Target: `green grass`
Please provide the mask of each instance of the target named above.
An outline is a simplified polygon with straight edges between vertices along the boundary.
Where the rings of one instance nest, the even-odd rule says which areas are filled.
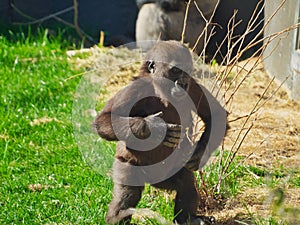
[[[65,81],[65,79],[81,72],[72,68],[66,57],[66,51],[69,44],[60,37],[50,37],[46,31],[40,31],[37,36],[11,33],[10,39],[0,36],[0,184],[0,224],[104,224],[107,207],[112,195],[112,180],[107,176],[102,176],[85,163],[74,139],[72,120],[72,108],[74,96],[80,77]],[[161,192],[157,192],[158,199],[153,200],[151,188],[147,187],[139,207],[159,208],[160,213],[172,220],[172,204],[165,201]],[[41,122],[45,118],[52,120],[35,125],[31,123],[36,120]],[[147,225],[156,223],[148,221]]]
[[[66,58],[66,44],[60,37],[49,38],[46,30],[37,37],[26,37],[22,34],[12,34],[9,42],[5,37],[0,37],[0,167],[0,224],[45,224],[53,222],[67,224],[104,224],[104,217],[111,194],[112,181],[107,177],[103,177],[95,172],[83,162],[81,155],[74,140],[71,113],[74,93],[79,79],[64,80],[79,72],[70,67]],[[31,121],[43,118],[56,118],[51,122],[31,126]]]
[[[8,39],[0,35],[0,197],[0,224],[105,224],[104,220],[108,204],[112,195],[112,180],[107,176],[103,176],[95,171],[85,163],[75,141],[72,122],[72,109],[74,96],[81,77],[65,80],[65,79],[82,72],[73,68],[67,60],[66,51],[71,45],[60,36],[51,37],[46,30],[39,31],[37,36],[21,33],[16,34],[12,33]],[[228,171],[235,170],[221,185],[221,193],[224,197],[233,196],[239,193],[245,184],[255,186],[264,185],[264,176],[269,172],[258,168],[242,165],[235,169],[236,164],[242,159],[238,158]],[[166,200],[162,192],[146,186],[142,200],[137,207],[153,209],[171,221],[173,217],[173,204],[172,199]],[[207,167],[205,172],[209,174],[205,181],[209,188],[217,183],[218,163]],[[281,178],[286,179],[284,168],[272,174],[274,180],[272,187],[276,187]],[[288,182],[295,187],[300,187],[299,173],[295,172]],[[254,223],[260,224],[278,224],[271,218],[263,221],[253,218]],[[247,170],[263,179],[254,182]],[[108,143],[105,147],[109,153],[115,144]],[[158,224],[154,221],[146,220],[145,224]],[[33,125],[34,121],[41,122]]]

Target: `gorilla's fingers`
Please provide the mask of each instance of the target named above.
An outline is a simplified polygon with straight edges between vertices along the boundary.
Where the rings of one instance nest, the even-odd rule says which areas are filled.
[[[179,138],[168,137],[167,136],[165,140],[171,143],[178,144],[179,144],[180,140]]]
[[[164,140],[163,145],[170,148],[173,148],[177,146],[177,144],[166,141],[165,142]]]
[[[163,140],[163,145],[168,147],[173,148],[177,146],[180,142],[181,138],[181,134],[182,126],[177,124],[173,124],[167,123],[167,132],[164,142]]]
[[[179,132],[169,131],[171,132],[167,132],[167,136],[178,138],[182,137],[181,136],[181,132]]]
[[[181,125],[177,124],[173,124],[167,123],[167,129],[171,131],[181,131],[182,127]]]
[[[177,146],[178,146],[179,142],[180,144],[181,139],[178,137],[176,137],[166,136],[165,140],[163,141],[163,145],[167,146],[168,147],[173,148]]]

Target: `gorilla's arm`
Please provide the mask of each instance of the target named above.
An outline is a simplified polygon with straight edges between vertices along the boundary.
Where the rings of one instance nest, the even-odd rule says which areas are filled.
[[[132,107],[137,100],[138,96],[138,89],[141,88],[138,82],[133,82],[127,86],[117,93],[114,97],[109,100],[103,109],[96,118],[94,122],[94,125],[98,133],[101,137],[110,141],[119,140],[127,140],[132,134],[141,139],[147,138],[150,134],[149,128],[146,123],[146,119],[142,117],[130,117],[130,111]]]
[[[197,84],[195,80],[191,78],[189,93],[196,107],[197,113],[201,118],[205,124],[205,129],[200,139],[197,144],[196,148],[192,157],[185,167],[192,170],[197,170],[204,166],[214,150],[216,150],[222,141],[226,133],[228,127],[227,120],[227,112],[220,104],[216,99],[206,88],[201,85]]]
[[[110,141],[122,140],[129,143],[135,137],[139,139],[145,139],[149,137],[152,132],[163,139],[163,144],[168,147],[174,147],[180,142],[181,126],[179,125],[165,123],[160,117],[160,112],[153,115],[143,116],[138,115],[143,111],[143,107],[136,103],[142,99],[139,95],[141,94],[141,90],[152,93],[151,92],[153,88],[149,83],[137,80],[133,82],[120,91],[111,99],[108,102],[96,118],[93,124],[96,129],[98,134],[103,138]],[[134,110],[134,114],[139,116],[130,116],[132,110]],[[151,107],[152,102],[150,101],[147,107]],[[153,139],[153,141],[158,141],[157,139]]]

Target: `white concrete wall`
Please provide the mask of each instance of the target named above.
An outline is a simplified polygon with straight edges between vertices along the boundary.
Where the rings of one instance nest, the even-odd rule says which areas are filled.
[[[296,36],[297,30],[293,30],[288,33],[283,34],[279,37],[270,43],[264,55],[266,58],[264,61],[265,69],[271,77],[275,76],[278,83],[280,83],[288,77],[289,77],[284,85],[290,97],[296,100],[300,100],[300,51],[296,51]],[[273,18],[265,31],[265,37],[269,35],[283,30],[297,23],[299,15],[300,0],[287,0],[283,6]],[[271,16],[283,0],[266,0],[265,17],[267,21]]]

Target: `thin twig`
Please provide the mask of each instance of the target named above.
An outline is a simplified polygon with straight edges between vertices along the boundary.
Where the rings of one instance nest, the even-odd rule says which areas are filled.
[[[77,32],[81,39],[85,38],[84,37],[79,26],[78,21],[78,2],[77,0],[73,0],[74,17],[73,20],[76,32]]]
[[[222,57],[222,65],[225,64],[225,67],[220,67],[213,85],[212,90],[216,97],[222,93],[222,95],[225,100],[223,105],[227,108],[230,104],[234,104],[234,97],[242,85],[246,80],[258,67],[262,60],[266,59],[272,53],[265,54],[267,46],[273,41],[279,39],[278,41],[283,38],[283,34],[288,34],[288,32],[299,27],[299,23],[290,26],[277,32],[262,37],[263,33],[269,25],[271,21],[287,0],[282,0],[281,2],[269,18],[265,21],[259,18],[264,8],[264,4],[263,0],[260,0],[257,5],[251,17],[248,22],[244,33],[239,36],[235,36],[234,32],[238,25],[239,26],[242,21],[236,21],[237,10],[234,12],[228,23],[226,36],[218,46],[213,58],[215,58],[224,46],[227,45],[227,54]],[[232,142],[227,156],[225,158],[224,147],[220,150],[220,154],[218,157],[218,180],[216,184],[213,188],[213,193],[216,189],[220,194],[222,182],[232,174],[244,161],[250,157],[252,153],[246,157],[243,161],[234,166],[234,168],[230,167],[233,163],[238,153],[250,132],[258,120],[259,112],[274,96],[279,90],[288,78],[288,77],[276,88],[274,90],[270,90],[275,78],[273,77],[262,92],[261,96],[254,104],[250,112],[245,115],[239,116],[229,121],[231,123],[243,119],[243,121]],[[242,55],[251,48],[258,45],[262,45],[252,54],[258,57],[253,60],[254,57],[249,58],[242,66],[239,65],[239,61]],[[253,39],[246,44],[246,37],[251,33],[257,30],[260,26],[262,29],[257,32]],[[236,68],[237,70],[230,82],[227,82],[232,73]],[[208,39],[206,31],[202,31],[201,35]],[[207,42],[204,42],[205,46],[203,47],[207,47]],[[262,141],[258,144],[260,145],[265,142]],[[212,31],[209,36],[213,35]],[[274,48],[270,50],[273,52]],[[222,92],[221,90],[226,90]]]
[[[190,4],[192,0],[189,0],[187,3],[185,14],[183,26],[181,37],[181,42],[183,45],[184,41],[185,34],[187,23],[187,19],[189,11],[190,5]]]
[[[20,10],[11,2],[10,5],[12,8],[13,9],[20,15],[29,20],[36,20],[36,19],[24,13]]]
[[[194,2],[195,5],[202,18],[204,19],[205,23],[205,27],[202,32],[198,37],[192,49],[193,52],[196,48],[199,42],[204,34],[207,35],[208,26],[212,24],[212,20],[214,16],[220,1],[221,0],[218,0],[210,17],[209,20],[207,20],[201,11],[196,2]],[[209,39],[207,39],[207,36],[205,36],[204,41],[204,46],[203,50],[200,55],[200,58],[202,56],[203,60],[205,60],[205,58],[203,54],[205,54],[205,50],[210,38],[213,36],[211,35],[209,35]]]
[[[238,168],[245,163],[245,162],[249,157],[253,155],[253,153],[248,154],[241,162],[240,162],[229,172],[222,178],[225,179],[230,175]]]
[[[253,127],[256,120],[256,117],[252,122],[250,126],[246,131],[242,137],[241,140],[238,145],[236,149],[233,153],[231,157],[229,156],[231,155],[230,153],[226,159],[225,163],[225,167],[223,171],[223,174],[226,174],[230,166],[233,162],[234,158],[235,160],[236,155],[238,152],[238,151],[242,145],[244,141]],[[230,158],[230,159],[228,162],[227,159],[228,159]],[[232,153],[232,151],[229,152]],[[226,163],[227,161],[227,165]]]
[[[65,81],[67,81],[73,79],[77,77],[83,76],[84,75],[88,73],[86,72],[81,72],[83,73],[79,73],[69,77],[64,80]],[[89,72],[94,72],[97,70],[95,69],[91,70],[87,71]]]
[[[17,22],[13,24],[20,25],[31,25],[44,22],[44,21],[48,20],[57,16],[65,13],[70,11],[74,9],[74,6],[70,6],[72,7],[69,7],[65,9],[61,10],[57,12],[41,18],[39,19],[37,19],[33,21],[25,23],[21,23]],[[25,15],[24,13],[21,15]]]
[[[92,37],[81,30],[78,24],[78,9],[76,10],[74,6],[72,6],[57,12],[41,18],[39,19],[34,18],[30,16],[23,12],[19,9],[12,3],[11,2],[11,7],[20,15],[25,18],[32,21],[23,23],[19,22],[15,22],[12,24],[17,25],[31,25],[44,22],[47,20],[52,19],[54,19],[70,27],[75,29],[80,36],[81,38],[86,37],[87,39],[93,43],[96,43]],[[77,25],[70,23],[66,21],[59,17],[58,16],[62,14],[66,13],[74,9],[74,22],[77,21],[76,23]]]

